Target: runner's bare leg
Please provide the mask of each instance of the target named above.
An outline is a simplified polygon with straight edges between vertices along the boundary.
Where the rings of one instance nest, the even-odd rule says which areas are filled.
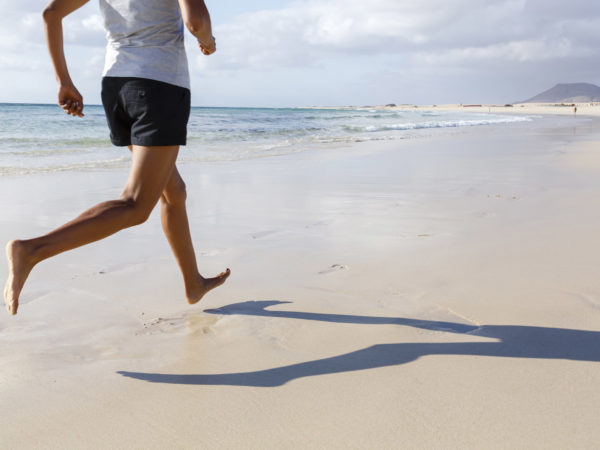
[[[4,291],[5,304],[10,314],[17,314],[19,295],[30,272],[36,264],[55,255],[104,238],[122,229],[142,223],[146,220],[161,196],[173,172],[178,152],[179,146],[152,147],[132,146],[132,164],[127,182],[119,199],[101,203],[89,209],[76,218],[44,236],[27,240],[13,240],[7,244],[6,249],[9,270],[9,274]]]
[[[213,278],[203,278],[198,271],[196,258],[191,236],[186,207],[186,186],[175,166],[161,197],[161,219],[164,233],[168,240],[183,276],[185,285],[187,301],[191,304],[198,302],[207,292],[224,283],[230,273],[229,269]]]

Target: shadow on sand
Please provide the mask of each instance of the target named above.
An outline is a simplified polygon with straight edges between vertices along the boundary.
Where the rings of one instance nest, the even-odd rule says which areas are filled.
[[[217,385],[271,387],[279,386],[297,378],[377,368],[408,363],[426,355],[461,355],[520,358],[559,359],[579,361],[600,362],[600,332],[581,330],[525,326],[497,325],[476,326],[458,323],[398,318],[342,315],[287,311],[269,311],[267,307],[291,302],[273,301],[248,301],[229,305],[216,309],[206,309],[205,313],[225,315],[245,315],[357,324],[396,324],[428,330],[449,332],[494,339],[496,341],[445,343],[404,343],[375,345],[352,352],[332,357],[258,371],[220,374],[167,374],[118,371],[123,376],[156,383],[199,385]]]

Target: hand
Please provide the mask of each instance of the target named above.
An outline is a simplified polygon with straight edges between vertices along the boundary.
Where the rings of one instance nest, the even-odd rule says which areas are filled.
[[[72,85],[60,85],[58,95],[58,105],[68,114],[73,116],[82,117],[85,115],[82,112],[84,107],[83,100],[81,95],[76,88]]]
[[[216,51],[216,40],[213,35],[213,37],[211,37],[212,41],[208,43],[203,43],[199,41],[198,42],[199,47],[204,55],[210,55]]]

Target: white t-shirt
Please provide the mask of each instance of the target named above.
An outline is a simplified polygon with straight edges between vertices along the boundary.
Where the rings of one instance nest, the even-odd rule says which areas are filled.
[[[178,2],[177,0],[99,0],[100,9],[103,16],[108,40],[103,76],[147,78],[164,82],[190,89],[190,85],[187,59],[184,46],[184,29]]]

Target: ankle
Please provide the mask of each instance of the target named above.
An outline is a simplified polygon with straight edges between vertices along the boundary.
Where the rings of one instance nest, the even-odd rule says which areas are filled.
[[[29,264],[32,268],[44,258],[40,258],[40,253],[39,249],[28,240],[14,240],[13,244],[21,255],[21,258],[25,259]]]
[[[196,275],[192,274],[184,276],[184,282],[186,293],[192,293],[196,291],[198,287],[203,285],[204,279],[198,272]]]

